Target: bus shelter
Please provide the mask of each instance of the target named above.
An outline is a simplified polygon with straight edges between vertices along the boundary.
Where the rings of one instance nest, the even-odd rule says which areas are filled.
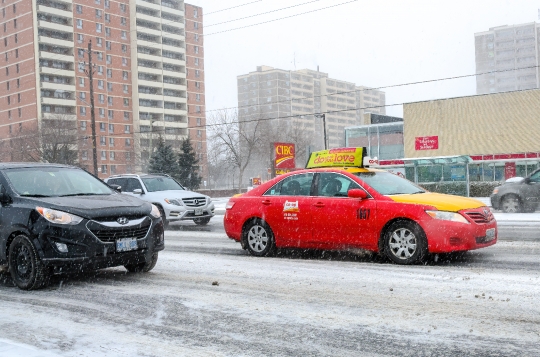
[[[468,156],[460,155],[462,156],[449,156],[414,158],[410,158],[395,160],[380,160],[378,167],[406,178],[412,181],[430,191],[470,197],[469,165],[473,160]]]

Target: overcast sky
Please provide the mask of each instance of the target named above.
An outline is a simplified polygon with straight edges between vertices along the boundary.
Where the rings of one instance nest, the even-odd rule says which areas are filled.
[[[289,70],[319,67],[331,77],[373,87],[379,87],[475,73],[474,34],[499,25],[510,25],[537,21],[540,1],[524,0],[455,0],[449,1],[423,0],[361,0],[308,14],[233,31],[215,34],[214,33],[314,10],[346,2],[352,0],[260,0],[251,4],[224,11],[216,11],[252,2],[256,0],[187,0],[192,4],[203,7],[204,16],[205,48],[206,101],[207,110],[237,106],[237,93],[236,76],[255,70],[259,64]],[[385,89],[387,105],[392,104],[475,94],[475,78],[471,78]],[[217,23],[304,3],[312,3],[243,20],[212,26]],[[402,116],[402,105],[387,107],[387,114]]]

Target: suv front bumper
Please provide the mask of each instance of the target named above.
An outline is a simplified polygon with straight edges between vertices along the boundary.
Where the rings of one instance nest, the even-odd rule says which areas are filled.
[[[214,216],[214,206],[212,202],[211,204],[205,207],[201,207],[196,209],[191,207],[168,205],[163,206],[165,214],[167,221],[193,220],[199,218],[210,218]],[[195,214],[201,212],[203,214]],[[196,210],[201,210],[197,213]]]

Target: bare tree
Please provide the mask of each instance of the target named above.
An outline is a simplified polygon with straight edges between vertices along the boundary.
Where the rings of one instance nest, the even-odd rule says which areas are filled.
[[[62,115],[55,115],[57,116],[41,120],[41,124],[39,128],[36,121],[35,125],[23,127],[21,124],[13,129],[7,141],[8,145],[5,141],[0,149],[2,156],[11,161],[44,161],[55,163],[74,165],[78,163],[78,146],[80,139],[77,132],[77,122]]]
[[[242,179],[244,172],[256,154],[260,153],[262,141],[261,123],[261,119],[253,120],[246,122],[239,122],[238,112],[234,110],[223,110],[217,112],[208,118],[209,126],[209,137],[213,144],[214,150],[227,159],[226,160],[239,171],[238,190],[240,191],[242,184]]]

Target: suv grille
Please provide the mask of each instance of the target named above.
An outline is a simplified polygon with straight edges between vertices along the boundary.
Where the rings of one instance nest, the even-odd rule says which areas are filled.
[[[130,227],[114,228],[107,227],[103,227],[99,229],[94,228],[90,230],[97,238],[103,242],[113,242],[118,239],[127,238],[134,238],[139,239],[144,238],[147,234],[150,227],[150,222],[147,221],[140,225]]]
[[[197,198],[186,198],[182,199],[183,202],[186,206],[191,207],[198,207],[205,206],[206,204],[206,198],[203,197],[199,198],[195,197]]]
[[[490,222],[495,218],[490,210],[486,210],[484,211],[465,212],[465,214],[471,218],[475,223],[488,223]]]

